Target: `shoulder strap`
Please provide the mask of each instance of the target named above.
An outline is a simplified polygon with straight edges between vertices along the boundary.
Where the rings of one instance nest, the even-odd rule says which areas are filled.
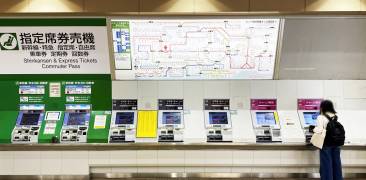
[[[324,115],[329,121],[333,120],[337,121],[338,118],[337,115],[335,115],[332,117],[331,118],[328,114],[324,114]]]

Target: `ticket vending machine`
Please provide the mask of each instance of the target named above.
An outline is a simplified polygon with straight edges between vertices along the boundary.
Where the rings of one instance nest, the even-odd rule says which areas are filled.
[[[184,132],[183,99],[159,99],[158,102],[158,110],[159,108],[158,115],[158,142],[183,142]]]
[[[16,124],[12,132],[12,143],[38,143],[38,138],[43,119],[44,119],[45,105],[41,104],[21,104],[20,107],[20,111],[17,118]]]
[[[275,99],[251,99],[251,112],[253,127],[255,132],[256,138],[256,142],[282,142],[281,128],[280,123],[278,116],[277,109],[277,100]]]
[[[135,142],[136,136],[136,132],[137,110],[137,99],[114,99],[113,102],[112,109],[113,107],[112,115],[112,119],[110,128],[109,133],[109,143],[116,143]]]
[[[312,129],[309,127],[313,126],[316,126],[316,122],[318,115],[319,117],[320,104],[322,100],[323,99],[298,99],[298,113],[299,117],[304,133],[306,142],[309,143],[311,138],[313,134]]]
[[[60,142],[63,143],[86,143],[87,141],[87,134],[89,126],[91,108],[91,104],[66,104],[66,110],[65,112],[63,125],[61,131],[60,137]]]
[[[205,124],[206,130],[207,142],[232,142],[232,124],[230,116],[230,100],[228,99],[205,99],[204,102],[204,110]]]

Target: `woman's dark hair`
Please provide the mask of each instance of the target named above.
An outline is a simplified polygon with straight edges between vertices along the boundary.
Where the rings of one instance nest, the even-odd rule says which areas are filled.
[[[334,108],[334,106],[332,102],[333,101],[327,100],[323,100],[320,105],[320,113],[322,114],[331,113],[335,114],[336,112]]]

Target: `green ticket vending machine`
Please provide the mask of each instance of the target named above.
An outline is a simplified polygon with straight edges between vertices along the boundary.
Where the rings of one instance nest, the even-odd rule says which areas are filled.
[[[65,107],[66,109],[62,127],[60,137],[60,142],[63,143],[86,143],[87,141],[87,136],[88,134],[91,108],[91,104],[66,104]]]
[[[60,139],[61,143],[108,143],[108,132],[110,125],[110,117],[111,111],[92,111],[91,104],[67,104],[62,126],[60,133]]]
[[[0,76],[0,144],[20,143],[14,138],[18,132],[13,130],[17,126],[23,125],[22,117],[26,123],[32,123],[27,121],[38,119],[37,124],[39,128],[35,134],[38,136],[38,141],[36,137],[31,137],[30,143],[58,143],[61,139],[61,131],[67,114],[66,109],[66,105],[72,105],[83,104],[90,105],[89,114],[89,122],[87,126],[88,131],[84,142],[89,143],[108,143],[108,133],[110,125],[111,111],[111,80],[110,75],[91,75],[30,75],[26,76],[22,75]],[[27,129],[23,133],[31,133]],[[17,136],[20,140],[23,136]]]
[[[44,102],[46,94],[46,82],[17,82],[18,88],[18,98],[15,102],[19,102],[19,111],[15,124],[11,133],[11,143],[17,144],[18,143],[38,143],[39,141],[40,132],[43,122],[45,114],[46,106]]]
[[[94,106],[98,106],[100,102],[92,100],[94,96],[101,96],[104,94],[93,94],[95,86],[92,86],[95,84],[88,82],[84,83],[72,82],[67,82],[65,86],[65,111],[63,116],[63,120],[62,127],[60,133],[60,143],[108,143],[108,132],[110,125],[110,117],[111,111],[105,110],[98,108],[94,109],[93,110]]]
[[[11,140],[13,144],[22,143],[38,143],[38,138],[40,133],[41,125],[43,125],[44,114],[45,106],[44,104],[24,104],[20,105],[20,111],[17,118],[15,126],[12,132],[12,136]]]

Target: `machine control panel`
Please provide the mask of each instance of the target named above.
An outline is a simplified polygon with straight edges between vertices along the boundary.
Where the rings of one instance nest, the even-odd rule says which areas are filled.
[[[89,128],[89,124],[91,113],[90,115],[91,109],[91,105],[87,104],[66,104],[66,110],[63,124],[60,136],[61,137],[60,142],[63,143],[86,143],[87,141],[87,133]]]
[[[158,141],[161,142],[183,142],[184,128],[184,114],[183,110],[184,104],[183,99],[159,99],[158,102],[159,111],[158,114]]]
[[[111,126],[109,132],[109,143],[116,143],[135,142],[136,125],[137,117],[137,111],[138,103],[137,99],[113,99],[113,103],[112,108],[113,108]]]
[[[115,111],[122,110],[137,110],[138,105],[137,103],[137,99],[113,99],[112,109]]]
[[[306,142],[309,143],[311,138],[313,134],[312,129],[316,124],[317,117],[319,116],[320,104],[322,100],[323,99],[298,99],[298,113],[300,121],[303,128]]]
[[[232,142],[232,127],[230,115],[230,100],[228,99],[204,99],[205,120],[206,134],[207,138],[207,142]]]
[[[230,100],[228,99],[205,99],[204,102],[204,109],[207,110],[230,110]]]
[[[183,99],[159,99],[158,102],[158,106],[159,110],[183,110]]]
[[[45,106],[42,104],[24,104],[20,105],[20,111],[17,118],[16,124],[12,132],[12,143],[38,143],[38,138],[43,119],[44,119],[44,114]]]
[[[256,141],[259,142],[282,142],[282,136],[280,123],[277,111],[277,100],[275,99],[252,99],[251,102],[251,110],[252,122],[256,137]]]

